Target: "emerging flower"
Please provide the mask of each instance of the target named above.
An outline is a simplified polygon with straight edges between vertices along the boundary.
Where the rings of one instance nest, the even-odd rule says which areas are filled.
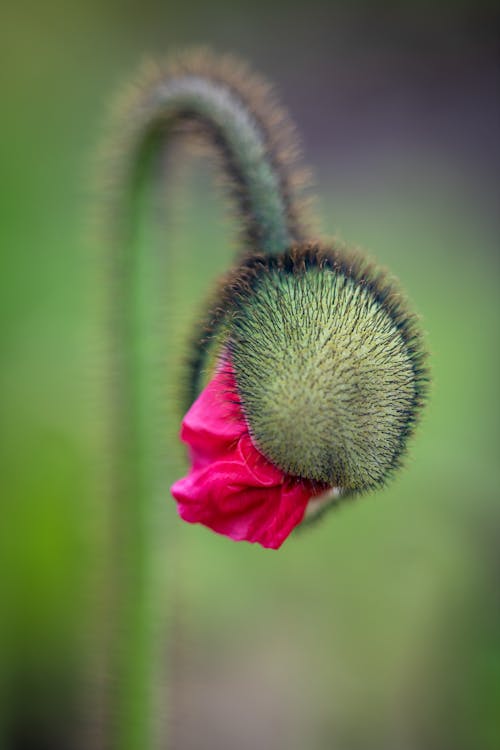
[[[401,464],[426,397],[428,376],[425,348],[418,323],[393,279],[355,252],[334,241],[329,245],[307,240],[309,219],[303,200],[303,182],[293,130],[266,85],[231,58],[217,59],[204,52],[183,56],[165,70],[152,71],[125,103],[116,151],[122,148],[126,158],[116,163],[116,198],[128,197],[113,235],[133,241],[132,220],[139,215],[145,175],[151,173],[155,155],[159,163],[171,134],[184,131],[205,136],[218,152],[236,212],[242,247],[235,265],[219,280],[194,339],[186,381],[186,413],[181,434],[190,449],[192,466],[188,475],[172,486],[182,519],[199,522],[226,536],[277,548],[298,524],[334,504],[335,499],[379,489]],[[133,262],[132,245],[116,257],[117,278],[123,278],[116,299],[116,324],[132,356],[141,354],[140,333],[147,333],[141,305],[136,305],[136,296],[142,289],[140,267]],[[123,394],[142,399],[140,373],[136,389],[124,383]],[[125,378],[133,376],[143,359],[123,368]],[[140,411],[140,403],[128,410],[133,424]],[[125,191],[121,178],[133,180]],[[136,478],[129,483],[131,500]]]
[[[209,310],[192,357],[189,408],[183,422],[181,437],[189,445],[192,465],[189,475],[172,486],[181,517],[190,522],[199,522],[234,539],[250,541],[277,548],[298,524],[334,504],[335,499],[380,488],[400,464],[426,394],[427,373],[421,338],[413,315],[408,312],[394,282],[359,259],[335,248],[306,245],[277,256],[251,255],[226,276]],[[202,381],[205,372],[215,373],[208,385]]]
[[[192,523],[201,523],[216,531],[233,539],[259,543],[264,547],[277,549],[303,519],[308,507],[323,502],[319,495],[325,494],[326,485],[286,475],[262,455],[253,444],[242,409],[231,364],[226,359],[189,410],[182,423],[181,438],[189,445],[192,467],[188,475],[175,483],[171,491],[177,501],[179,514],[185,520]]]

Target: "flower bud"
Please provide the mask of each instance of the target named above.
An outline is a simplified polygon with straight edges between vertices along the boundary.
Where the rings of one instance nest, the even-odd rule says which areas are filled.
[[[197,357],[197,368],[207,361],[208,343],[216,343],[216,351],[230,357],[238,396],[251,438],[259,451],[285,474],[340,489],[343,494],[368,490],[379,486],[399,464],[424,398],[427,378],[421,339],[414,319],[393,282],[359,258],[351,257],[342,250],[330,250],[314,245],[306,245],[279,256],[252,256],[226,278],[209,319],[209,335],[202,344],[203,358]]]

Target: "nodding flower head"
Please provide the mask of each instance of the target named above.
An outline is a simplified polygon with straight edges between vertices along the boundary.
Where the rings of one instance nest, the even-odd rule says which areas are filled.
[[[299,165],[296,134],[267,84],[234,59],[199,51],[183,55],[166,66],[154,66],[123,99],[118,111],[116,154],[125,154],[115,165],[116,195],[122,207],[114,233],[121,244],[134,242],[133,220],[154,155],[162,165],[166,139],[183,131],[204,138],[217,152],[235,212],[242,248],[237,265],[220,282],[201,329],[197,331],[190,368],[188,408],[180,435],[190,448],[191,470],[171,488],[183,519],[200,523],[228,536],[277,548],[297,525],[343,496],[378,488],[400,463],[425,395],[427,376],[418,326],[393,281],[362,259],[338,247],[309,242],[311,221],[304,196],[304,171]],[[135,266],[128,246],[118,254],[117,278],[124,278],[123,294],[116,295],[117,315],[129,354],[123,371],[122,410],[137,428],[137,443],[143,434],[136,419],[143,405],[140,366],[132,357],[141,351],[133,282],[125,274]]]
[[[340,496],[378,488],[401,461],[424,397],[426,377],[423,351],[414,316],[409,313],[394,283],[360,259],[340,251],[307,244],[275,257],[251,256],[224,279],[209,314],[192,369],[193,389],[199,389],[201,373],[208,370],[210,381],[185,419],[183,437],[191,448],[193,467],[190,477],[173,486],[183,516],[188,520],[198,520],[234,538],[243,538],[269,546],[279,546],[295,525]],[[211,457],[201,448],[202,436],[207,435],[212,422],[222,419],[230,433],[227,445]],[[226,459],[243,438],[245,447],[230,471]],[[290,488],[294,488],[292,513],[274,505],[270,495],[278,495],[286,510],[290,501]],[[215,487],[209,487],[222,462],[225,470]],[[193,431],[193,413],[202,417],[198,432]],[[252,466],[264,471],[262,484]],[[274,471],[273,492],[266,489]],[[203,513],[194,512],[193,497]],[[241,472],[249,472],[246,482]],[[260,519],[256,529],[254,514]]]

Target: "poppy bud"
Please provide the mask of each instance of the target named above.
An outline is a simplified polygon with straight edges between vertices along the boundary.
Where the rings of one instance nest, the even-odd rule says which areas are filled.
[[[252,440],[261,453],[286,474],[342,489],[343,493],[364,491],[381,485],[394,468],[399,465],[424,397],[426,378],[423,349],[415,318],[408,310],[394,282],[359,258],[351,257],[343,250],[328,250],[312,243],[275,257],[251,256],[225,279],[212,318],[213,329],[208,336],[231,359],[237,391]]]
[[[393,280],[362,258],[338,246],[308,241],[310,220],[304,199],[303,171],[298,165],[295,133],[266,83],[231,58],[217,58],[206,52],[188,53],[165,67],[152,68],[120,105],[115,167],[116,199],[110,203],[115,216],[117,278],[124,278],[114,311],[124,351],[130,353],[119,370],[121,381],[119,417],[135,445],[142,444],[142,426],[148,422],[138,418],[150,402],[141,373],[140,315],[135,319],[137,298],[134,271],[134,226],[145,182],[155,158],[159,161],[171,136],[184,132],[206,138],[218,157],[236,216],[241,248],[236,266],[221,279],[202,326],[197,329],[189,367],[187,410],[180,435],[190,449],[191,470],[171,488],[182,517],[233,537],[277,548],[296,525],[339,497],[378,488],[400,463],[425,397],[427,378],[424,349],[418,325]],[[135,485],[145,485],[140,466],[128,463],[126,484],[133,506]]]

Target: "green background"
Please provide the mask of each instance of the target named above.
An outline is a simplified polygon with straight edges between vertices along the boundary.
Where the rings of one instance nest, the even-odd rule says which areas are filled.
[[[321,231],[362,247],[399,277],[423,320],[431,356],[433,383],[429,404],[404,469],[385,490],[341,507],[319,526],[290,538],[278,553],[234,542],[178,520],[167,484],[155,514],[156,607],[166,613],[166,627],[157,628],[159,671],[154,714],[172,749],[247,748],[368,750],[489,749],[500,745],[500,555],[498,353],[498,64],[495,54],[495,8],[485,3],[195,3],[148,2],[12,3],[2,10],[1,231],[1,378],[0,660],[5,747],[14,730],[18,747],[38,747],[33,737],[63,737],[82,713],[92,736],[83,746],[99,747],[100,727],[109,721],[102,671],[114,637],[102,638],[109,614],[105,582],[113,563],[108,534],[113,530],[103,478],[110,459],[105,448],[107,356],[100,304],[111,290],[102,280],[103,248],[97,247],[90,217],[97,199],[92,186],[93,163],[111,97],[144,58],[200,43],[239,54],[275,83],[301,134],[306,158],[315,173]],[[167,364],[162,442],[169,483],[187,469],[184,451],[177,438],[181,416],[177,395],[187,337],[211,282],[232,258],[234,225],[219,193],[212,194],[213,169],[181,147],[173,157],[159,242],[167,257],[164,293],[169,328],[154,339]]]

